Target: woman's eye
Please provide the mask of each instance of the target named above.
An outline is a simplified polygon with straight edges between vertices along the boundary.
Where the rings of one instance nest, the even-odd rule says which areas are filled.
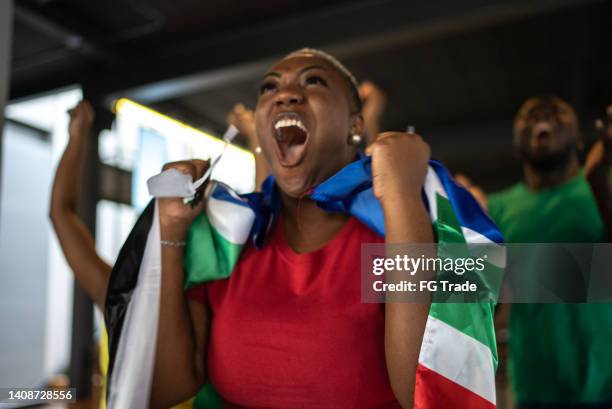
[[[306,79],[306,84],[311,85],[316,84],[326,86],[327,84],[327,82],[322,78],[318,76],[311,76]]]
[[[264,82],[259,88],[259,93],[260,95],[264,94],[268,92],[274,91],[277,87],[275,83],[273,82]]]

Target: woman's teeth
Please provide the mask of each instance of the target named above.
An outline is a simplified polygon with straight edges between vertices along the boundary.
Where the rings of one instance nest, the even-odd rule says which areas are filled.
[[[288,115],[280,118],[274,123],[275,134],[275,143],[280,164],[285,167],[292,167],[301,163],[306,154],[306,145],[308,137],[308,133],[307,129],[301,120],[297,115]]]
[[[277,130],[282,129],[280,128],[295,126],[302,130],[302,131],[307,132],[305,127],[302,122],[298,119],[282,119],[275,123],[274,129],[275,128]]]

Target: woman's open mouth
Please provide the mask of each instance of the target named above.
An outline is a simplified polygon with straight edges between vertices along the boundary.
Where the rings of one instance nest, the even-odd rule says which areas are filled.
[[[300,116],[296,113],[282,113],[276,117],[274,124],[275,148],[281,165],[285,167],[293,167],[299,165],[305,157],[307,144],[309,133]]]

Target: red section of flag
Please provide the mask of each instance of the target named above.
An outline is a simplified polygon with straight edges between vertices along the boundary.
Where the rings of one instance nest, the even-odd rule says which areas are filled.
[[[414,409],[495,409],[496,405],[464,387],[424,366],[419,364],[417,369],[415,389],[414,405]]]

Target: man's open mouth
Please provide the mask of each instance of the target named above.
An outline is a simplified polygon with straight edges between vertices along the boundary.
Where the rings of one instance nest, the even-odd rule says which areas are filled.
[[[307,144],[309,133],[300,116],[296,113],[283,113],[276,117],[274,124],[276,149],[281,165],[287,167],[291,167],[299,165],[305,157]]]
[[[551,123],[549,122],[542,121],[537,123],[534,127],[532,131],[532,143],[533,148],[537,149],[551,144],[554,134],[554,129]]]

